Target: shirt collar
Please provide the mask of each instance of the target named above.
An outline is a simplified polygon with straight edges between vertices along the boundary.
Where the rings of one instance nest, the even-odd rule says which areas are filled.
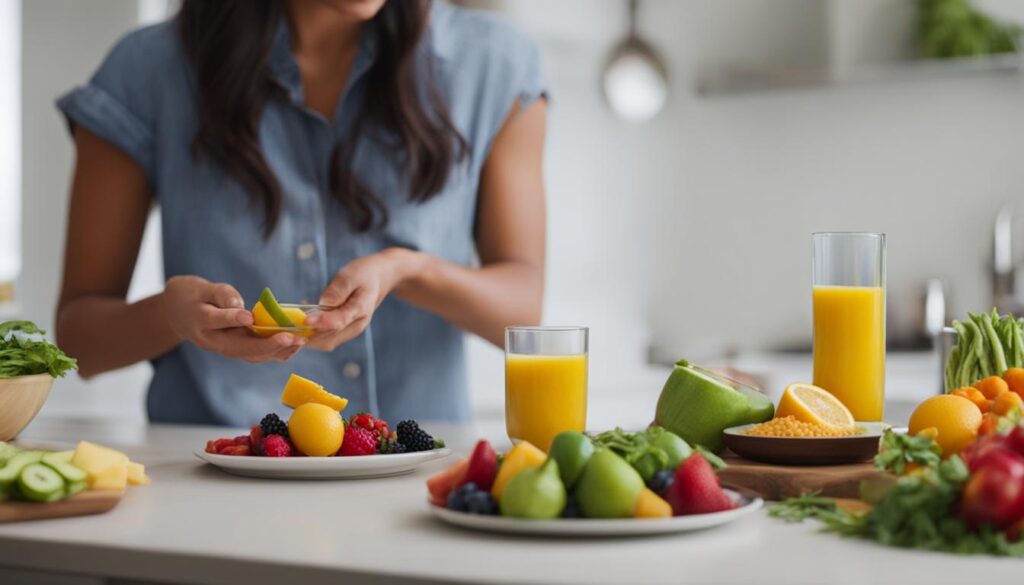
[[[282,17],[277,24],[268,58],[268,69],[272,80],[284,88],[293,102],[300,106],[304,100],[302,91],[301,72],[291,47],[290,32],[286,17]],[[365,24],[360,40],[357,55],[349,75],[345,93],[363,76],[374,62],[377,52],[379,41],[374,20]]]

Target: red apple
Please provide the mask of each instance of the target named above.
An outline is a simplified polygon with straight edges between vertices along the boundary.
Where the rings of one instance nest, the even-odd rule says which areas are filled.
[[[993,449],[973,460],[974,469],[964,489],[961,511],[963,517],[969,526],[974,527],[986,524],[998,529],[1006,528],[1024,516],[1024,458],[1005,449]]]
[[[444,471],[427,479],[427,484],[430,500],[434,504],[440,506],[446,506],[448,495],[460,482],[464,476],[469,464],[468,459],[462,459]]]
[[[497,454],[489,442],[481,439],[476,445],[469,459],[468,467],[464,477],[458,485],[474,482],[481,490],[490,491],[497,473]]]
[[[1020,426],[1017,426],[1008,434],[1005,440],[1008,447],[1020,455],[1024,456],[1024,427]]]

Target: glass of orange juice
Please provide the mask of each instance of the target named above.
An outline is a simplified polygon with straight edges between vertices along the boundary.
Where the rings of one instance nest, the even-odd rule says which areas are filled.
[[[562,431],[584,431],[586,426],[588,357],[588,329],[584,327],[507,327],[505,333],[506,383],[506,430],[512,442],[527,441],[547,452],[554,437]]]
[[[881,421],[883,416],[885,368],[885,233],[813,233],[814,384],[830,392],[845,404],[857,421]]]

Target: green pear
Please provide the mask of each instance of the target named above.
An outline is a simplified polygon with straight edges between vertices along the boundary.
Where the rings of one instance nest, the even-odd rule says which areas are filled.
[[[557,462],[561,478],[565,488],[571,490],[578,480],[594,450],[592,440],[583,433],[572,431],[566,431],[556,435],[552,442],[548,455]]]
[[[583,515],[588,518],[623,518],[632,517],[640,493],[645,487],[642,477],[632,466],[610,449],[600,447],[590,458],[576,486],[576,497]]]
[[[566,490],[560,478],[557,460],[549,457],[541,467],[528,469],[520,472],[506,486],[499,501],[500,515],[531,519],[557,519],[561,514],[566,502]]]
[[[681,360],[675,366],[663,388],[656,407],[656,423],[680,437],[691,445],[701,445],[714,452],[722,448],[722,431],[733,426],[763,422],[774,416],[774,405],[768,397],[758,391]]]

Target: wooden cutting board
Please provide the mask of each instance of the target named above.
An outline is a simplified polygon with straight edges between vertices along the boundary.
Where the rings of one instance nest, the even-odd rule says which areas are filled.
[[[722,484],[756,492],[768,500],[779,500],[817,491],[824,496],[855,499],[859,497],[861,480],[876,479],[884,476],[870,463],[824,466],[784,466],[750,461],[733,455],[725,457],[728,467],[719,474]]]
[[[0,523],[79,516],[104,513],[114,508],[121,501],[124,491],[88,491],[63,501],[48,503],[9,501],[0,502]]]

